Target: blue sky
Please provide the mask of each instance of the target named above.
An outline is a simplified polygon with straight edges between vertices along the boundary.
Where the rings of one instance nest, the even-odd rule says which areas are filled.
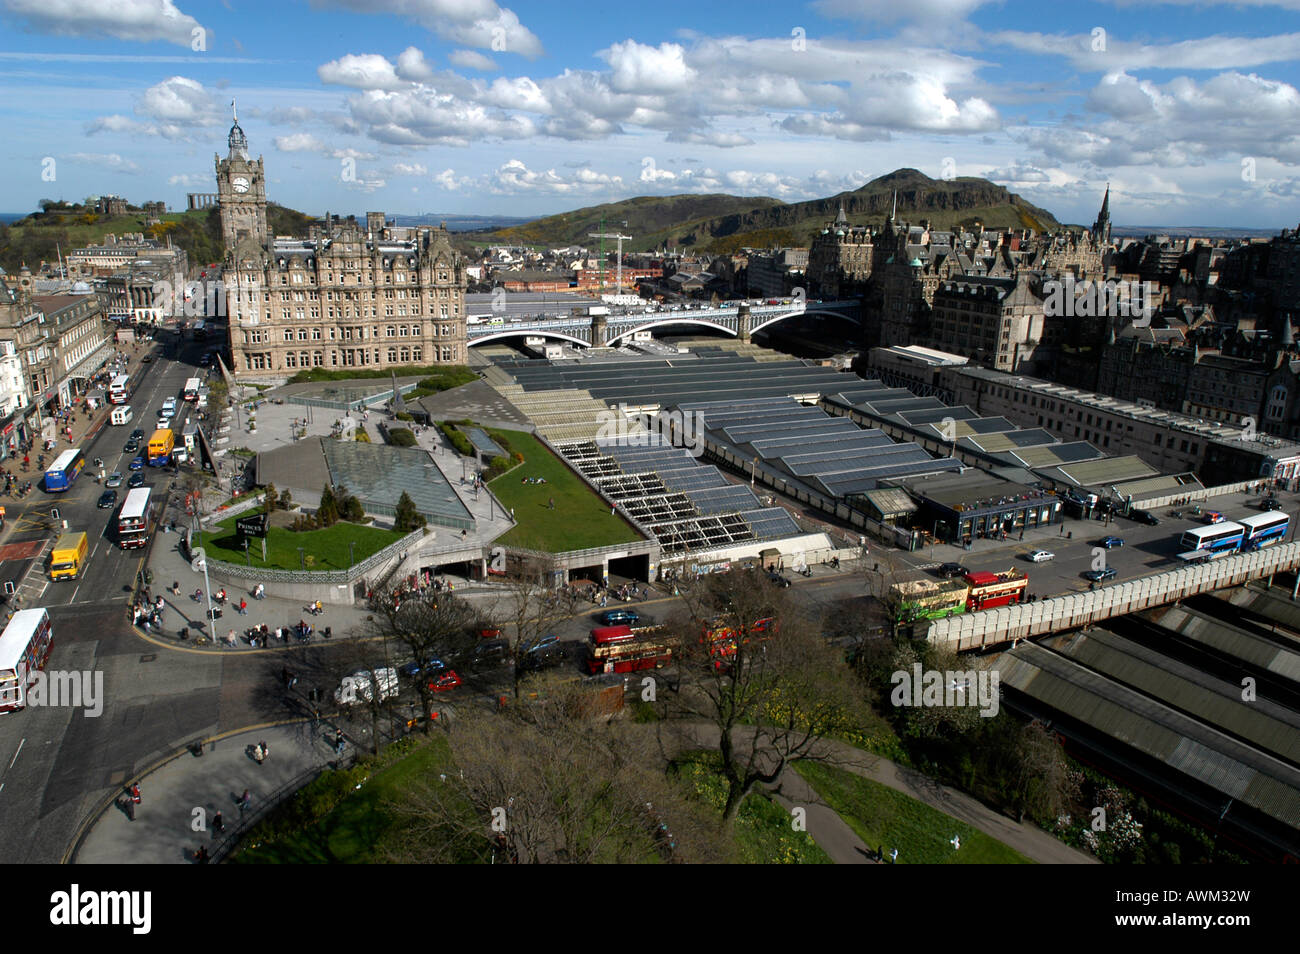
[[[186,191],[214,191],[213,153],[224,152],[233,98],[253,153],[265,156],[270,199],[310,212],[542,214],[643,194],[722,192],[797,200],[833,194],[905,165],[930,174],[985,175],[1071,222],[1091,223],[1108,180],[1116,224],[1294,227],[1300,219],[1300,0],[1042,3],[959,0],[829,0],[779,5],[755,2],[620,4],[586,2],[497,4],[496,0],[269,0],[0,0],[0,114],[6,133],[0,159],[0,211],[24,211],[45,197],[75,199],[106,192],[183,207]]]

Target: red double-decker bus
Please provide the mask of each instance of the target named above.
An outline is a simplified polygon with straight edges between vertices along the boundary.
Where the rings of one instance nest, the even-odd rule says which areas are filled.
[[[967,598],[967,611],[973,612],[1005,605],[1014,605],[1024,600],[1028,584],[1028,576],[1015,568],[1001,572],[974,572],[966,574],[965,579],[969,587]]]
[[[595,628],[591,631],[588,646],[588,669],[591,674],[627,672],[655,668],[662,668],[671,662],[674,650],[678,644],[676,638],[653,632],[636,633],[626,625]]]

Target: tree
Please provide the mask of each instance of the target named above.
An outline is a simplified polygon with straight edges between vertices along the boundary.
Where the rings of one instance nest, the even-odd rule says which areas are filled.
[[[529,651],[556,628],[559,621],[572,618],[577,609],[577,597],[570,589],[554,587],[557,565],[552,561],[524,558],[508,564],[502,584],[503,595],[495,602],[492,615],[506,623],[512,635],[513,685],[515,696],[519,697],[521,684],[531,672]]]
[[[368,629],[377,642],[409,652],[420,673],[434,673],[434,660],[445,663],[472,650],[478,639],[476,632],[480,614],[473,606],[449,594],[400,592],[391,587],[371,595],[368,602],[371,618]],[[436,696],[430,686],[430,679],[417,677],[415,683],[427,731]]]
[[[321,528],[331,526],[338,521],[339,517],[338,503],[333,489],[328,483],[323,486],[317,511],[316,519]]]
[[[352,522],[360,522],[365,520],[365,514],[364,507],[358,497],[351,494],[347,494],[342,497],[341,517],[346,520]]]
[[[276,489],[273,483],[268,483],[264,490],[264,504],[266,513],[270,514],[276,510],[280,502]]]
[[[1020,820],[1027,814],[1040,824],[1049,825],[1078,800],[1080,794],[1077,775],[1070,770],[1060,739],[1038,720],[1033,720],[1018,729],[1015,749],[1019,765],[1017,783],[1011,793],[1011,806],[1017,813]]]
[[[414,502],[407,492],[403,491],[396,505],[394,529],[401,532],[409,532],[423,528],[427,525],[427,520],[416,508]]]
[[[827,759],[826,749],[818,744],[822,739],[859,723],[862,700],[843,658],[797,610],[785,589],[777,586],[759,571],[731,572],[678,584],[686,609],[668,621],[667,630],[680,643],[676,652],[682,676],[677,685],[655,695],[667,725],[682,734],[685,746],[713,746],[722,760],[720,770],[728,789],[722,817],[726,823],[735,817],[745,796],[759,783],[770,784],[796,759]]]
[[[400,794],[391,809],[400,821],[385,839],[384,854],[398,862],[443,862],[476,858],[525,863],[641,863],[653,860],[703,862],[728,860],[730,845],[701,807],[685,798],[665,773],[666,765],[649,728],[592,714],[589,691],[579,681],[551,680],[537,697],[496,714],[466,710],[449,735],[456,772],[418,780]]]

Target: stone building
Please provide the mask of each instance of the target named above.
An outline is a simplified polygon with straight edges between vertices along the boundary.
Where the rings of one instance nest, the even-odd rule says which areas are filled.
[[[869,226],[853,226],[849,224],[841,201],[837,218],[831,222],[814,238],[809,250],[806,276],[809,298],[835,300],[860,295],[871,274],[874,250],[872,231]]]
[[[267,233],[263,165],[247,159],[247,139],[236,121],[230,132],[228,158],[216,162],[222,227],[226,242],[226,295],[233,374],[242,378],[283,379],[305,368],[399,368],[404,365],[463,364],[467,361],[465,293],[467,282],[465,261],[453,248],[446,228],[393,229],[386,227],[381,213],[368,213],[366,226],[327,215],[325,225],[303,238],[269,240]]]

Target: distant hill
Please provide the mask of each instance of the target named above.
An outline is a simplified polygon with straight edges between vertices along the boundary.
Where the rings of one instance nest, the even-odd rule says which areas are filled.
[[[78,205],[32,213],[7,225],[0,225],[0,266],[13,273],[24,263],[35,269],[43,261],[55,261],[59,252],[101,243],[107,234],[143,233],[148,237],[161,239],[169,235],[174,244],[186,250],[191,265],[198,266],[220,261],[224,253],[218,211],[214,209],[163,214],[158,224],[146,227],[144,214],[139,212],[116,216],[101,216]],[[305,234],[308,225],[317,220],[303,213],[272,203],[268,203],[268,224],[271,234]]]
[[[806,245],[828,220],[836,218],[841,201],[851,225],[882,225],[897,198],[897,219],[917,224],[926,219],[939,230],[980,222],[987,228],[1029,228],[1042,232],[1062,228],[1053,215],[988,180],[972,177],[935,180],[914,169],[900,169],[854,190],[825,198],[787,204],[771,198],[750,198],[725,195],[642,197],[543,218],[524,225],[483,234],[484,241],[542,245],[595,244],[585,233],[597,231],[603,213],[607,231],[623,231],[635,237],[624,247],[640,251],[670,245],[723,253],[745,246]]]

